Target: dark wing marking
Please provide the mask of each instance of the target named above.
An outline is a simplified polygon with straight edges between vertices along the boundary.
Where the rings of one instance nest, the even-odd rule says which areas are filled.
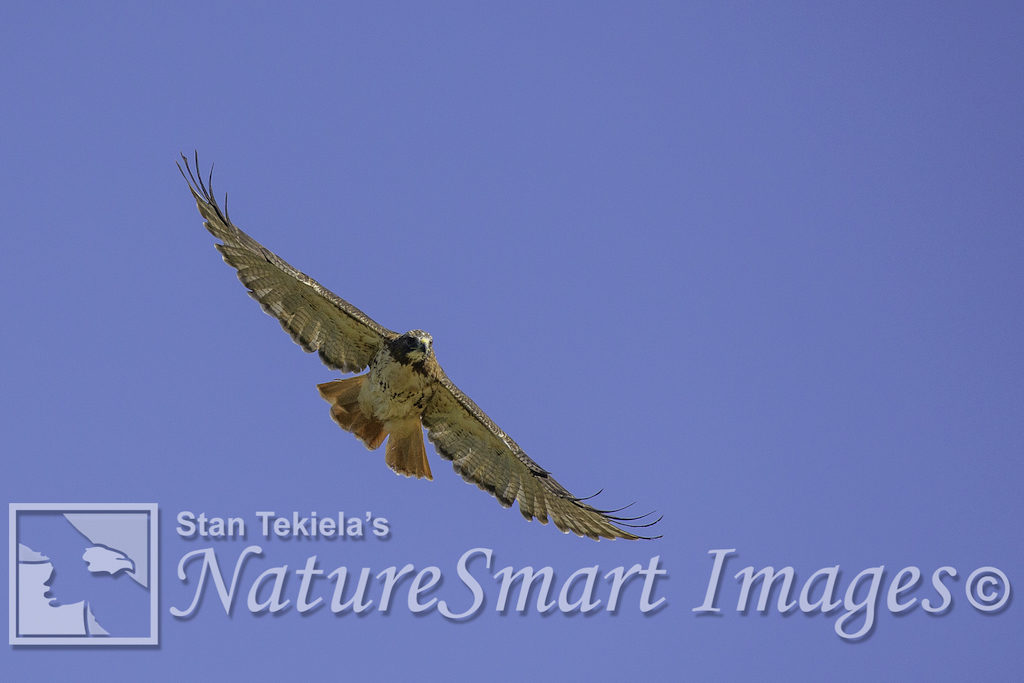
[[[399,335],[378,324],[357,308],[336,295],[307,275],[299,271],[267,249],[231,222],[226,211],[222,211],[212,193],[212,167],[208,181],[194,175],[187,158],[182,154],[185,170],[180,169],[187,182],[208,230],[223,243],[215,245],[226,262],[237,270],[238,278],[267,313],[277,318],[296,343],[308,352],[318,351],[321,359],[328,367],[348,372],[359,372],[367,366],[384,341]]]
[[[494,495],[505,508],[518,501],[520,511],[527,520],[535,518],[545,525],[551,519],[559,530],[593,538],[621,538],[628,539],[651,538],[629,532],[619,527],[642,528],[655,524],[661,518],[642,524],[628,523],[648,516],[630,517],[617,517],[611,514],[620,510],[600,510],[575,497],[536,463],[438,368],[437,384],[422,416],[428,437],[442,457],[452,461],[454,469],[467,481]]]

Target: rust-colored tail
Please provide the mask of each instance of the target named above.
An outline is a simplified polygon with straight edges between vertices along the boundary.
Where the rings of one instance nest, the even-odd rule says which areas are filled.
[[[427,458],[420,419],[418,417],[409,419],[387,423],[387,429],[390,433],[386,448],[386,464],[396,472],[403,475],[432,480],[432,475]]]
[[[432,479],[432,475],[427,458],[420,419],[414,418],[398,421],[390,421],[386,424],[364,413],[357,401],[367,374],[355,377],[337,380],[317,385],[321,396],[331,404],[330,415],[342,428],[353,433],[371,450],[376,449],[388,438],[386,450],[386,463],[397,473],[407,476]]]
[[[332,405],[330,411],[332,417],[341,427],[357,436],[371,450],[378,448],[387,436],[384,425],[373,417],[364,414],[358,403],[358,397],[366,375],[337,380],[318,385],[319,394]]]

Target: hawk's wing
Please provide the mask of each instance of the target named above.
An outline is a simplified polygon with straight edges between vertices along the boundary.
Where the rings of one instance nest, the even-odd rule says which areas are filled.
[[[494,495],[505,508],[518,501],[520,511],[527,520],[536,518],[543,524],[547,524],[549,516],[559,530],[593,538],[647,538],[624,530],[620,527],[640,528],[650,526],[659,520],[642,524],[627,523],[646,517],[616,517],[611,514],[620,510],[600,510],[575,497],[534,461],[440,370],[436,365],[438,371],[434,391],[421,418],[428,436],[441,456],[452,461],[454,469],[467,481]]]
[[[399,335],[378,324],[357,308],[333,293],[268,250],[232,223],[216,202],[210,182],[194,176],[186,157],[182,155],[188,175],[186,179],[208,230],[224,243],[215,245],[226,262],[237,270],[238,278],[267,312],[280,320],[282,326],[306,352],[318,351],[322,361],[329,367],[347,372],[359,372],[367,366],[384,341]]]

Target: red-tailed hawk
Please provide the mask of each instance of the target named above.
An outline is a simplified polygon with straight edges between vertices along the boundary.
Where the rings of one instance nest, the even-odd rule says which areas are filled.
[[[187,181],[208,230],[223,243],[215,245],[227,263],[237,270],[238,278],[267,313],[277,318],[296,343],[308,352],[317,351],[325,366],[353,374],[369,368],[368,373],[318,385],[321,396],[331,404],[330,414],[342,428],[353,433],[372,451],[386,442],[385,461],[397,474],[432,479],[423,439],[422,426],[439,454],[467,481],[492,494],[506,508],[516,501],[523,516],[547,524],[549,516],[559,530],[593,538],[646,538],[623,529],[648,527],[657,522],[635,523],[648,515],[633,517],[614,516],[619,510],[600,510],[570,493],[532,459],[448,378],[434,357],[431,336],[419,329],[400,334],[382,326],[302,272],[298,271],[233,224],[212,194],[212,173],[205,183],[194,175],[187,158],[182,155]]]

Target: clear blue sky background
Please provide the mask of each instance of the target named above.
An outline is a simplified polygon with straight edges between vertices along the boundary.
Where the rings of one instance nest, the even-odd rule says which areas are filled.
[[[2,498],[22,502],[158,502],[162,512],[161,647],[124,650],[3,648],[0,669],[11,680],[123,676],[148,679],[471,678],[507,680],[777,679],[1020,679],[1020,601],[995,616],[980,614],[965,599],[966,575],[978,566],[998,566],[1024,590],[1021,481],[1024,444],[1024,231],[1024,14],[1016,3],[418,3],[284,4],[25,3],[0,9],[0,205]],[[262,242],[393,329],[427,328],[447,373],[533,456],[575,492],[663,512],[660,541],[595,543],[525,521],[458,477],[433,452],[434,483],[401,479],[332,422],[313,385],[337,376],[300,351],[248,297],[213,248],[173,161],[195,148],[231,197],[232,218]],[[229,568],[246,542],[182,540],[174,532],[174,515],[185,509],[252,519],[255,510],[384,515],[394,530],[388,541],[263,542],[267,556],[245,571],[242,590],[270,564],[300,565],[313,553],[325,569],[437,564],[446,575],[439,597],[463,599],[453,564],[470,547],[493,548],[495,568],[552,565],[561,580],[580,567],[612,568],[662,558],[664,609],[642,617],[635,585],[616,615],[496,615],[493,600],[468,624],[409,614],[401,599],[390,614],[253,617],[241,604],[229,619],[213,598],[188,622],[168,615],[192,599],[174,571],[184,552],[212,545]],[[837,616],[737,614],[735,573],[746,566],[793,566],[800,583],[821,567],[841,566],[840,597],[860,570],[885,565],[887,583],[902,566],[919,566],[926,577],[913,596],[939,599],[926,583],[935,568],[956,567],[949,613],[881,614],[870,637],[846,643],[832,631]],[[715,548],[736,548],[719,599],[720,617],[698,617]]]

